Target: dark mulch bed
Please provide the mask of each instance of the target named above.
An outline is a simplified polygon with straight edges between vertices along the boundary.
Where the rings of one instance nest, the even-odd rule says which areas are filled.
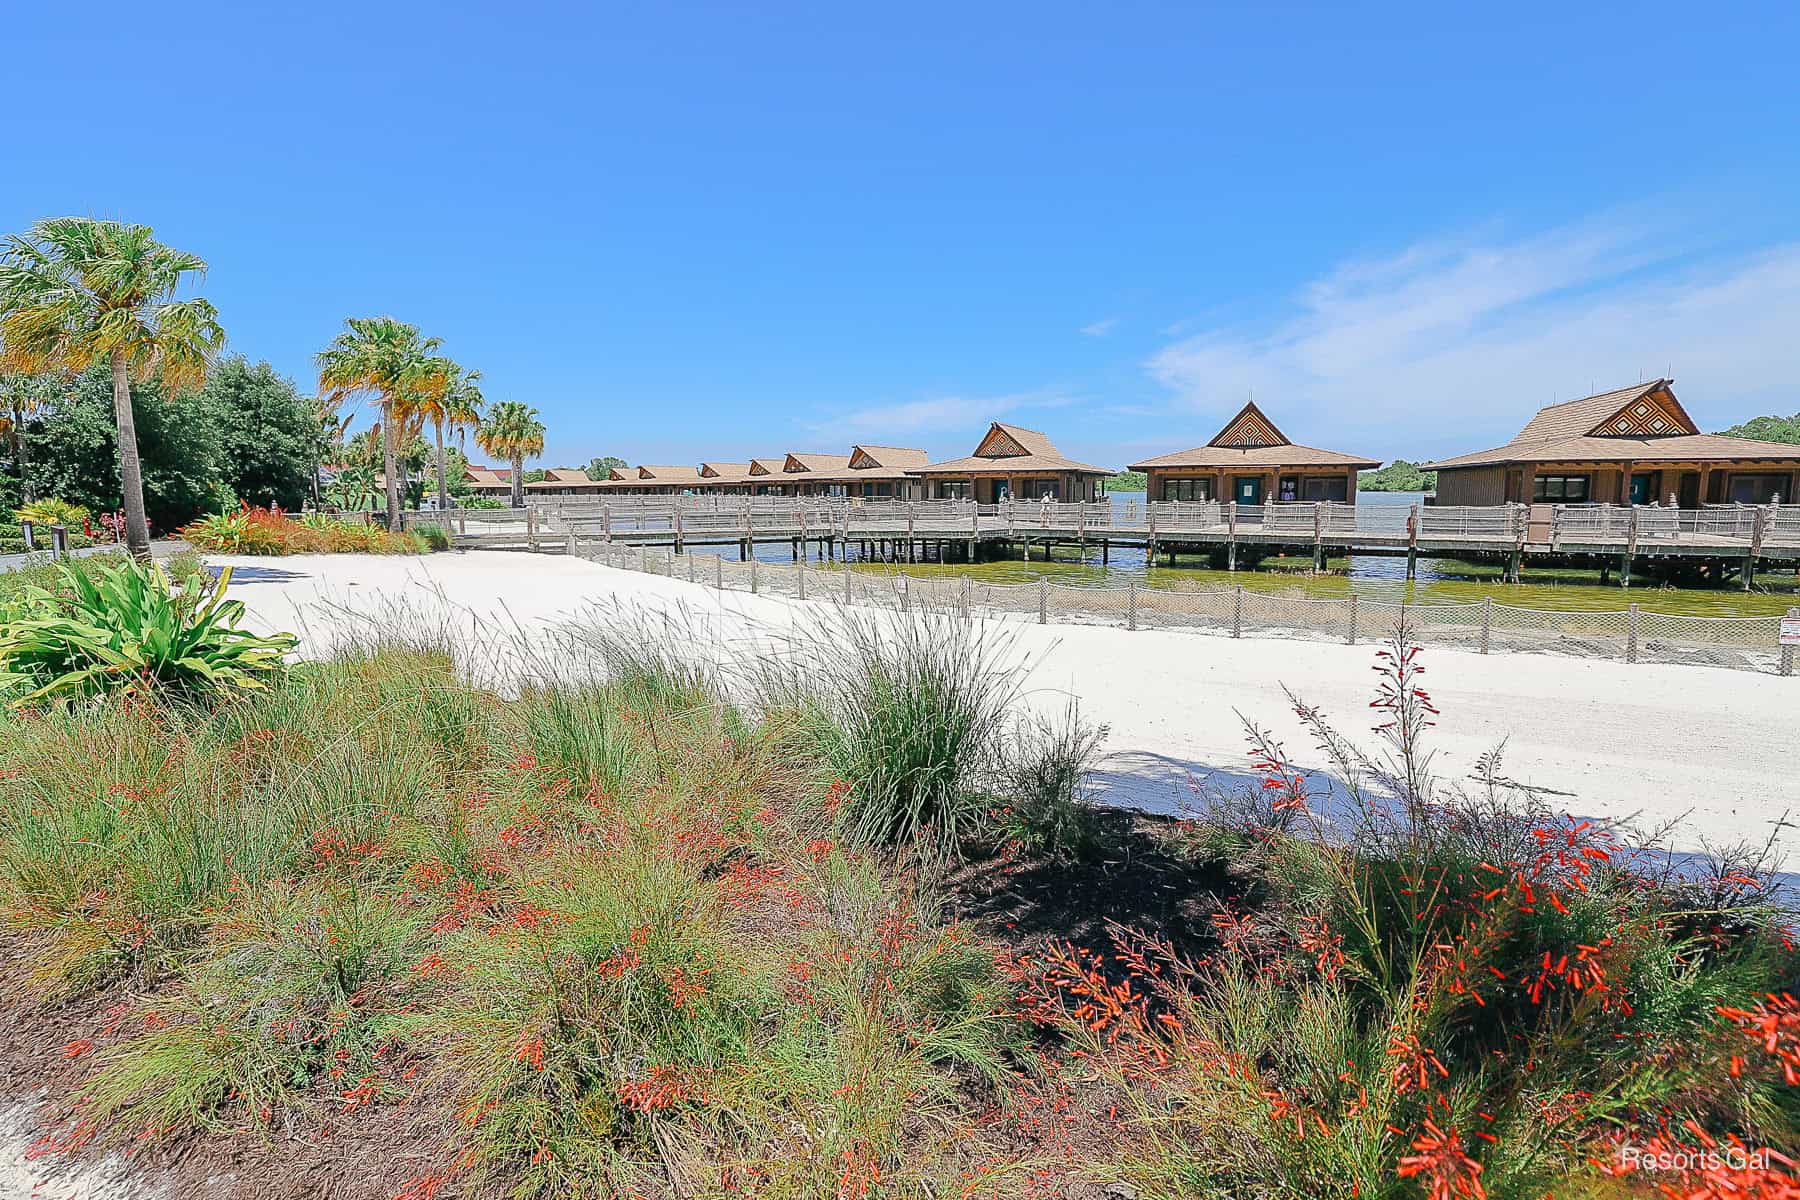
[[[1200,860],[1183,852],[1177,821],[1124,810],[1103,810],[1095,815],[1096,835],[1092,849],[1074,860],[1040,855],[1014,858],[998,853],[972,859],[951,878],[951,900],[956,913],[998,939],[1028,951],[1051,939],[1063,939],[1097,950],[1109,945],[1109,926],[1121,926],[1166,942],[1186,958],[1201,957],[1217,946],[1212,918],[1226,903],[1241,901],[1247,882],[1217,862]]]

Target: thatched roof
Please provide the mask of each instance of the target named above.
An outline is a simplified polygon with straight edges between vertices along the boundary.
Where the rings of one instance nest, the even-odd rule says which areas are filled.
[[[1513,440],[1503,446],[1420,465],[1431,470],[1544,462],[1669,462],[1714,461],[1800,463],[1800,446],[1702,433],[1672,392],[1672,379],[1658,379],[1541,408]]]
[[[1003,475],[1039,472],[1071,472],[1083,474],[1110,475],[1112,470],[1069,459],[1041,432],[994,421],[971,456],[910,468],[906,472],[911,475]]]
[[[1249,467],[1275,467],[1338,466],[1348,469],[1372,469],[1380,466],[1381,462],[1341,452],[1293,444],[1254,403],[1249,402],[1225,424],[1207,445],[1164,455],[1131,464],[1130,470],[1181,468],[1226,470]]]

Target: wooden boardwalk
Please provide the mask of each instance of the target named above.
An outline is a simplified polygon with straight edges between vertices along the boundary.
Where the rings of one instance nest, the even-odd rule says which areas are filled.
[[[1058,503],[1021,500],[985,506],[966,501],[847,500],[842,498],[703,496],[544,501],[526,509],[474,509],[406,514],[409,527],[444,527],[457,546],[556,550],[576,541],[671,547],[790,544],[794,556],[842,557],[848,548],[897,561],[973,559],[985,553],[1029,557],[1035,546],[1048,556],[1056,545],[1139,546],[1149,553],[1201,553],[1222,558],[1229,570],[1269,552],[1310,553],[1319,566],[1329,554],[1351,552],[1405,555],[1409,577],[1422,554],[1501,558],[1514,578],[1530,556],[1581,556],[1616,566],[1627,585],[1633,563],[1649,558],[1709,559],[1738,572],[1747,588],[1759,568],[1800,562],[1800,509],[1792,506],[1721,506],[1695,510],[1597,505],[1400,506],[1309,503],[1253,506],[1219,502]]]

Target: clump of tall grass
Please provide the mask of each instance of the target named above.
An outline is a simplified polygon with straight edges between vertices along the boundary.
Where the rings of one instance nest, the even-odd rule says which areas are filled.
[[[797,630],[784,656],[756,661],[752,683],[760,708],[792,714],[811,751],[850,787],[836,798],[841,829],[855,843],[873,846],[918,845],[935,851],[954,850],[962,839],[983,825],[1026,669],[1012,635],[999,625],[947,614],[832,607],[814,624]]]
[[[1000,759],[998,770],[999,826],[1021,849],[1062,858],[1078,858],[1095,847],[1098,834],[1096,813],[1089,780],[1098,763],[1108,729],[1086,723],[1073,701],[1058,715],[1030,714],[1016,718]]]

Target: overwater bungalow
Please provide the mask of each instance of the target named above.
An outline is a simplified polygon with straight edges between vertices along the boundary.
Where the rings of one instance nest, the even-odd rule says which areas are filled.
[[[1380,467],[1381,462],[1350,454],[1292,443],[1254,402],[1248,403],[1205,445],[1133,463],[1129,469],[1146,473],[1148,499],[1161,501],[1192,500],[1234,500],[1243,504],[1332,501],[1354,503],[1358,471]]]
[[[905,473],[922,481],[924,497],[929,499],[966,498],[982,503],[996,503],[1003,500],[1048,498],[1065,502],[1099,500],[1103,480],[1115,472],[1108,469],[1074,461],[1063,455],[1044,433],[995,421],[970,456],[908,469]]]
[[[823,494],[852,497],[914,499],[922,489],[918,480],[910,476],[907,472],[926,467],[930,458],[923,449],[856,444],[839,469],[815,469],[814,481]]]
[[[522,485],[529,494],[541,496],[547,495],[558,496],[595,495],[605,490],[604,481],[592,479],[583,468],[551,468],[546,471],[543,479]]]
[[[750,473],[751,463],[702,462],[699,469],[700,490],[709,493],[747,492],[753,483]]]
[[[1672,392],[1672,379],[1659,379],[1542,408],[1511,441],[1500,447],[1420,465],[1439,474],[1435,501],[1441,505],[1496,505],[1504,502],[1670,504],[1685,508],[1724,503],[1765,504],[1777,499],[1791,501],[1800,482],[1800,446],[1702,433]]]

